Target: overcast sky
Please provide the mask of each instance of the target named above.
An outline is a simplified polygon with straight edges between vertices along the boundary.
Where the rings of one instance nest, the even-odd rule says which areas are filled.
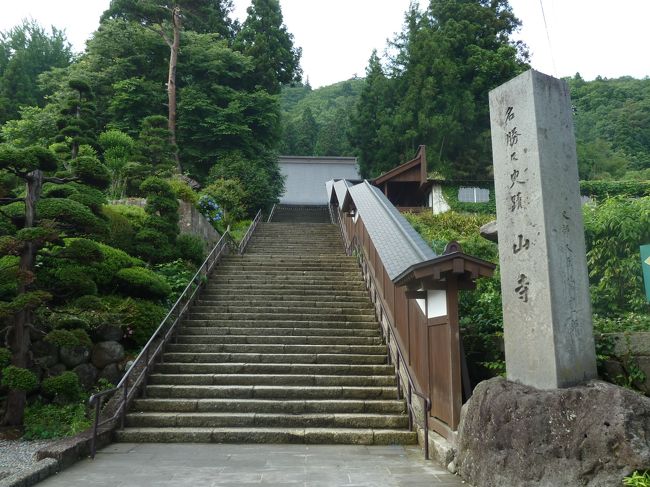
[[[650,29],[647,24],[650,14],[650,0],[510,0],[516,15],[523,21],[523,27],[518,36],[528,44],[532,55],[532,64],[535,69],[556,76],[568,76],[580,72],[585,79],[592,79],[598,75],[605,77],[616,77],[626,75],[642,78],[650,75]],[[314,88],[357,76],[364,76],[366,63],[374,47],[383,52],[386,46],[385,41],[401,29],[404,14],[410,0],[281,0],[285,23],[295,37],[295,43],[303,49],[302,68]],[[77,51],[83,50],[85,41],[97,27],[100,15],[109,4],[109,0],[1,0],[4,4],[0,21],[0,30],[6,30],[20,22],[22,18],[33,18],[45,26],[53,25],[59,28],[65,28],[69,39]],[[235,15],[243,20],[249,0],[235,0]],[[544,8],[548,29],[548,38],[542,14],[541,4]]]

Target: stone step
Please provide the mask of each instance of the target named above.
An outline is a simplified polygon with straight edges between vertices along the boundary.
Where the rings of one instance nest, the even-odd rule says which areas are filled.
[[[256,301],[267,302],[272,301],[277,303],[284,302],[313,301],[326,300],[326,302],[332,302],[341,303],[342,306],[348,306],[345,303],[357,304],[355,303],[369,304],[367,293],[363,291],[351,291],[352,295],[342,295],[338,294],[334,295],[327,293],[306,295],[308,294],[289,295],[278,292],[274,294],[270,291],[265,294],[252,294],[244,293],[240,290],[233,289],[229,289],[221,292],[202,293],[197,303],[203,302],[208,303],[228,303],[238,299],[247,299],[252,302]]]
[[[402,429],[353,429],[331,428],[181,428],[126,428],[115,433],[116,440],[121,442],[138,443],[144,442],[177,443],[189,442],[212,443],[258,443],[345,444],[376,445],[409,444],[417,444],[417,433]]]
[[[150,376],[149,384],[154,385],[268,385],[279,386],[283,385],[300,386],[324,386],[389,387],[395,385],[395,378],[387,375],[378,376],[362,375],[308,375],[288,374],[284,375],[276,374],[244,374],[240,373],[224,374],[163,374],[155,373]]]
[[[164,361],[190,363],[240,362],[261,363],[286,363],[341,364],[347,363],[350,364],[382,364],[386,363],[387,359],[386,355],[380,354],[372,354],[368,355],[358,354],[333,353],[312,354],[291,354],[283,353],[279,354],[261,353],[172,353],[164,352]]]
[[[207,300],[214,299],[218,300],[225,299],[232,299],[244,295],[250,299],[263,300],[267,300],[272,299],[276,301],[281,300],[307,300],[320,299],[327,296],[330,300],[342,301],[356,301],[368,302],[368,294],[366,290],[350,291],[338,291],[334,294],[328,290],[314,290],[308,291],[304,289],[295,292],[290,295],[285,294],[281,289],[270,288],[266,289],[254,290],[247,288],[228,287],[230,288],[217,288],[211,291],[204,291],[201,295],[201,299]]]
[[[242,313],[223,312],[219,313],[206,313],[198,311],[190,310],[188,320],[209,320],[213,321],[226,320],[231,321],[231,326],[235,326],[237,321],[254,321],[258,322],[263,321],[267,322],[276,321],[280,321],[293,322],[295,326],[300,326],[294,323],[314,319],[331,323],[336,322],[360,322],[375,323],[375,315],[371,311],[364,314],[344,313],[296,313],[288,312],[279,313],[268,312],[267,308],[257,312],[252,309],[248,312]]]
[[[235,301],[227,304],[221,304],[217,305],[198,303],[193,306],[190,313],[199,314],[203,314],[207,313],[214,314],[245,314],[257,312],[263,312],[264,314],[293,315],[312,316],[317,319],[321,315],[343,315],[348,316],[367,315],[374,316],[373,306],[368,303],[361,305],[356,305],[340,306],[335,303],[320,302],[306,303],[301,302],[292,306],[290,303],[258,302]]]
[[[335,260],[326,262],[304,261],[287,261],[279,262],[267,259],[255,261],[245,260],[228,260],[224,259],[218,265],[218,270],[228,270],[253,271],[261,269],[280,270],[306,270],[304,271],[316,270],[355,271],[359,271],[359,267],[355,260],[340,262]]]
[[[319,413],[339,414],[354,413],[383,414],[406,414],[406,406],[404,400],[343,400],[339,399],[331,400],[284,400],[262,399],[148,399],[135,399],[133,407],[134,411],[151,412],[229,412],[252,413],[310,414]]]
[[[318,374],[345,376],[370,375],[374,376],[383,375],[394,377],[395,371],[393,366],[385,364],[374,365],[352,364],[301,364],[281,362],[277,363],[245,363],[241,362],[221,363],[182,363],[166,362],[155,364],[155,372],[162,374],[273,374],[282,375],[293,374],[297,375]]]
[[[308,279],[312,280],[316,279],[337,281],[342,280],[347,280],[362,279],[362,276],[358,269],[352,269],[348,271],[338,271],[329,269],[289,270],[274,268],[252,270],[228,269],[219,269],[218,273],[213,276],[214,279],[222,280],[242,276],[250,277],[252,279],[258,279],[262,277],[273,279],[291,280],[296,279]]]
[[[185,334],[187,328],[197,327],[204,328],[215,327],[242,328],[263,328],[280,330],[284,328],[301,329],[319,328],[328,329],[368,329],[373,330],[378,334],[380,331],[379,325],[374,321],[357,319],[357,317],[349,321],[328,319],[304,321],[285,319],[222,319],[210,317],[211,318],[189,318],[185,320],[180,334]],[[242,331],[242,334],[250,334],[248,333]],[[280,332],[277,334],[285,334]]]
[[[313,255],[309,256],[275,255],[258,255],[246,253],[242,255],[234,254],[230,254],[223,257],[219,265],[223,265],[236,264],[240,263],[246,265],[257,263],[264,265],[317,265],[321,266],[328,265],[347,265],[352,264],[357,265],[357,261],[355,257],[336,254],[320,256]]]
[[[218,298],[211,296],[202,295],[196,302],[196,306],[222,306],[239,305],[252,306],[256,307],[269,305],[278,306],[283,306],[312,307],[321,305],[329,307],[362,308],[367,308],[372,309],[372,305],[366,297],[362,296],[352,296],[332,297],[325,295],[316,297],[312,296],[295,296],[279,295],[273,298],[269,298],[269,295],[252,295],[234,294],[226,297],[222,296]]]
[[[176,337],[176,343],[183,344],[256,344],[319,345],[383,345],[382,338],[378,336],[374,337],[363,337],[349,336],[345,337],[327,336],[302,336],[268,335],[259,336],[253,335],[181,335]]]
[[[370,428],[408,428],[408,418],[404,415],[372,414],[305,414],[301,415],[289,414],[247,413],[211,413],[207,412],[197,413],[135,412],[127,415],[126,422],[126,427],[143,427],[147,428],[166,427],[215,428],[234,427],[293,428]]]
[[[254,322],[250,322],[250,326],[242,326],[240,322],[238,326],[227,326],[233,322],[221,322],[220,326],[206,320],[202,321],[187,322],[180,332],[180,336],[213,335],[213,336],[236,335],[263,336],[275,335],[292,336],[307,336],[322,337],[326,336],[345,337],[351,336],[368,337],[376,337],[380,336],[380,331],[377,324],[367,324],[362,328],[349,328],[350,323],[339,323],[340,327],[336,328],[332,328],[330,324],[322,322],[314,324],[313,327],[291,327],[291,323],[287,323],[288,326],[275,328],[269,326],[263,327],[259,327],[259,323]]]
[[[322,281],[300,282],[300,283],[284,281],[272,282],[254,282],[248,281],[242,278],[236,279],[229,279],[218,281],[215,279],[206,286],[205,293],[230,289],[237,289],[245,292],[258,293],[267,290],[271,290],[280,291],[286,294],[302,293],[304,294],[315,291],[327,291],[333,294],[350,291],[366,291],[364,282],[346,282],[324,283]]]
[[[201,294],[201,297],[218,296],[225,294],[248,295],[270,295],[313,296],[319,299],[323,296],[335,296],[342,295],[359,297],[364,295],[368,297],[368,293],[364,283],[357,283],[345,286],[340,283],[334,284],[326,284],[303,286],[296,285],[288,283],[272,284],[258,284],[239,282],[241,283],[221,283],[217,285],[216,283],[208,284]]]
[[[378,355],[386,355],[387,350],[385,345],[337,345],[329,344],[325,345],[261,344],[187,344],[169,343],[164,350],[168,353],[240,353],[263,354],[298,354],[302,355],[311,354],[349,354]]]
[[[263,284],[269,284],[276,285],[280,284],[303,285],[317,284],[318,285],[327,284],[335,288],[346,289],[353,285],[359,285],[364,282],[361,274],[355,273],[354,275],[338,278],[331,278],[308,275],[298,275],[292,276],[285,274],[266,274],[262,273],[257,276],[250,277],[246,274],[235,274],[228,276],[215,275],[213,279],[214,285],[219,285],[225,283],[248,283],[256,285]]]
[[[147,385],[147,396],[151,398],[184,398],[197,399],[201,398],[244,399],[372,399],[397,399],[397,387],[359,386],[311,386],[307,387],[295,386],[211,385]]]

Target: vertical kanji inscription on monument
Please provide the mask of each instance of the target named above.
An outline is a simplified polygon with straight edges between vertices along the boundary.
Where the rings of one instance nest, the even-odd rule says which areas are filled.
[[[596,363],[576,154],[571,107],[567,83],[531,69],[489,93],[502,295],[503,300],[506,365],[508,379],[542,389],[572,386],[596,377]]]

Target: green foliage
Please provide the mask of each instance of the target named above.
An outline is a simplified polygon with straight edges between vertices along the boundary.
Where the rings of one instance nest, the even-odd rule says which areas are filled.
[[[119,288],[124,294],[139,297],[154,299],[164,299],[172,292],[171,288],[167,282],[152,271],[141,267],[132,267],[118,271],[116,275],[116,282]]]
[[[25,431],[23,438],[27,440],[46,439],[51,439],[63,437],[73,436],[87,429],[91,426],[91,421],[85,417],[85,408],[83,403],[65,405],[47,404],[36,403],[27,407],[25,411],[24,425]]]
[[[110,174],[110,186],[109,193],[113,199],[118,199],[123,197],[126,189],[125,168],[133,155],[135,143],[133,139],[127,134],[117,130],[109,130],[99,135],[99,143],[104,151],[104,160]]]
[[[354,111],[362,89],[365,84],[364,80],[355,78],[312,90],[310,86],[284,86],[281,95],[282,117],[282,141],[279,149],[282,154],[314,156],[354,156],[354,151],[348,139],[350,117]],[[312,123],[307,112],[311,113]]]
[[[217,203],[223,212],[224,224],[227,226],[244,217],[246,213],[246,209],[244,202],[248,196],[240,180],[232,179],[225,179],[221,178],[216,180],[206,187],[201,193],[208,196]]]
[[[601,333],[637,332],[650,332],[650,314],[646,313],[639,313],[629,312],[617,315],[609,316],[594,315],[593,322],[594,330]]]
[[[11,365],[2,369],[2,379],[0,384],[10,390],[15,390],[27,392],[31,392],[37,388],[39,383],[38,378],[33,372],[27,369]]]
[[[11,359],[12,355],[10,350],[8,348],[4,348],[0,347],[0,369],[4,369],[6,367],[11,363]]]
[[[198,202],[199,197],[198,193],[191,188],[187,182],[179,178],[171,178],[168,182],[176,198],[194,205]]]
[[[114,302],[115,309],[121,314],[123,322],[126,328],[126,335],[132,339],[138,345],[142,346],[150,339],[154,331],[156,330],[167,313],[166,309],[161,306],[145,300],[128,298],[124,300]]]
[[[7,299],[14,296],[17,290],[17,283],[19,259],[17,256],[6,255],[1,257],[0,258],[0,299]]]
[[[81,156],[75,159],[72,165],[73,170],[78,178],[84,183],[101,188],[107,188],[111,181],[111,175],[106,167],[95,157]]]
[[[439,172],[457,179],[488,177],[490,171],[489,114],[487,92],[512,78],[527,68],[527,53],[524,46],[512,40],[511,36],[520,24],[506,0],[487,2],[479,0],[450,0],[443,2],[429,2],[425,12],[420,12],[414,2],[406,14],[403,32],[391,43],[393,54],[385,70],[376,52],[370,59],[366,82],[351,127],[352,144],[358,149],[362,176],[375,176],[405,160],[421,144],[426,144],[437,157],[430,161]]]
[[[44,340],[60,347],[72,348],[80,346],[87,347],[92,347],[92,342],[87,333],[81,329],[72,330],[56,329],[51,331],[45,336]]]
[[[142,126],[139,134],[138,145],[140,151],[144,162],[151,165],[155,168],[162,169],[173,167],[174,163],[174,156],[175,148],[170,141],[170,135],[167,118],[160,115],[148,116],[142,120]]]
[[[599,200],[616,196],[623,196],[632,198],[639,197],[650,196],[650,180],[641,181],[627,180],[621,180],[615,181],[611,180],[596,180],[592,181],[580,181],[581,194],[592,197]]]
[[[56,135],[58,130],[57,126],[58,112],[57,108],[55,104],[49,104],[42,108],[34,106],[23,106],[19,107],[19,118],[12,120],[8,120],[4,125],[0,126],[0,134],[2,139],[7,142],[16,147],[24,148],[34,145],[46,147],[50,146]]]
[[[635,471],[631,476],[627,477],[623,480],[623,485],[633,487],[650,487],[650,471],[643,472]]]
[[[629,172],[640,171],[650,168],[650,80],[646,79],[639,80],[628,77],[613,79],[603,79],[599,77],[595,81],[586,82],[577,74],[569,81],[572,103],[575,108],[574,116],[580,174],[583,179],[605,179],[620,177]]]
[[[53,270],[53,281],[50,286],[51,292],[60,299],[71,299],[85,295],[93,295],[97,293],[97,286],[87,268],[74,265],[65,265],[57,267]]]
[[[643,286],[639,249],[640,245],[650,242],[650,227],[647,223],[650,219],[650,197],[631,199],[618,197],[608,199],[597,205],[588,205],[584,206],[585,233],[587,248],[587,260],[590,273],[592,300],[595,312],[600,315],[607,316],[628,312],[650,312],[650,307],[646,301]]]
[[[67,198],[73,201],[77,202],[90,208],[94,214],[101,217],[103,207],[107,202],[105,194],[101,191],[95,188],[83,184],[77,183],[58,184],[46,183],[43,189],[43,197],[50,198]]]
[[[61,198],[45,198],[38,202],[37,207],[37,215],[39,219],[56,221],[63,228],[75,231],[75,233],[84,234],[102,234],[106,232],[106,227],[105,222],[100,219],[86,206],[71,199]]]
[[[255,215],[259,208],[271,208],[283,190],[284,182],[277,166],[277,160],[256,161],[255,159],[249,159],[241,152],[235,151],[223,156],[211,170],[209,180],[216,181],[220,179],[229,180],[237,180],[245,191],[242,203],[245,207],[248,215]]]
[[[68,402],[74,402],[82,399],[83,391],[77,374],[71,371],[67,371],[57,376],[47,378],[43,380],[41,387],[44,393],[51,397],[57,396],[64,399]]]
[[[80,154],[80,146],[95,144],[95,132],[97,124],[95,117],[94,93],[88,82],[80,78],[71,78],[67,83],[64,105],[61,111],[61,117],[58,121],[59,132],[54,141],[64,146],[68,151],[62,153],[64,159],[76,159]],[[100,168],[86,160],[82,166],[81,174],[92,179]]]
[[[138,206],[132,205],[127,205],[115,204],[113,205],[108,205],[107,208],[112,211],[121,215],[128,219],[131,224],[137,230],[143,227],[147,216],[147,214],[144,209]]]
[[[183,234],[178,237],[176,241],[176,249],[179,257],[184,260],[191,262],[197,266],[204,262],[205,256],[205,244],[203,239],[195,235]]]
[[[279,0],[252,0],[251,5],[247,10],[247,17],[236,37],[234,43],[235,47],[254,59],[254,75],[255,83],[261,85],[268,93],[278,94],[282,85],[298,81],[301,77],[300,61],[301,49],[293,46],[293,35],[289,33],[283,23],[283,19]]]
[[[117,212],[111,207],[106,206],[102,210],[102,214],[107,221],[108,229],[108,235],[106,240],[107,244],[129,253],[135,252],[134,245],[133,246],[136,231],[134,226],[128,218]]]
[[[40,74],[57,67],[63,68],[69,65],[72,59],[72,51],[64,32],[53,27],[49,33],[34,21],[24,20],[21,24],[7,31],[0,33],[0,126],[8,120],[17,118],[22,107],[43,105],[45,94],[39,85],[37,81]]]
[[[186,287],[196,272],[196,268],[184,260],[178,259],[169,263],[154,265],[154,270],[159,276],[163,277],[170,286],[172,290],[172,294],[167,298],[171,302],[175,302]]]

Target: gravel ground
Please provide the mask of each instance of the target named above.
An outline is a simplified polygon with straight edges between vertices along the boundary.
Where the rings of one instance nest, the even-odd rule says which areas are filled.
[[[53,441],[44,440],[36,441],[10,440],[0,440],[0,479],[8,476],[35,463],[34,454],[46,445],[53,443]]]

